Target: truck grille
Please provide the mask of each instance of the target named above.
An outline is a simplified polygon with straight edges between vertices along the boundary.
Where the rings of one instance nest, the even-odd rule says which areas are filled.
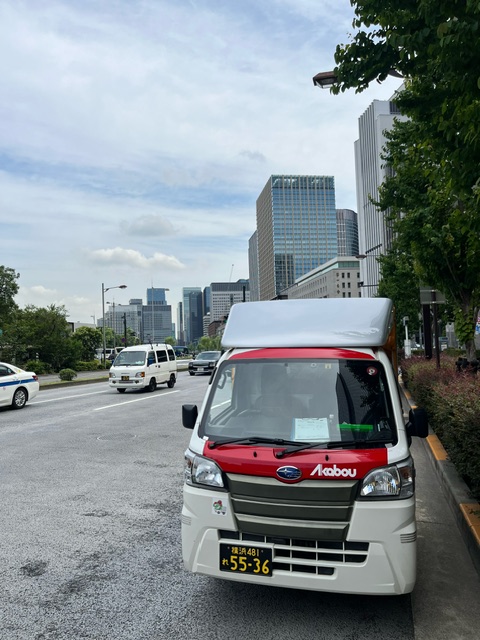
[[[219,530],[220,542],[236,540],[248,543],[261,543],[273,545],[273,570],[305,573],[317,575],[334,575],[336,565],[360,564],[366,562],[369,548],[369,542],[317,540],[284,538],[258,535],[235,531]]]
[[[346,540],[355,497],[357,492],[357,481],[317,481],[307,480],[294,484],[286,484],[272,478],[227,474],[229,489],[239,532],[285,539],[334,542],[341,542]]]

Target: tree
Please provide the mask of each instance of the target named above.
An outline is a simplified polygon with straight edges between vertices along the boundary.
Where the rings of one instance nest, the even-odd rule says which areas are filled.
[[[102,343],[102,332],[98,329],[90,327],[80,327],[72,334],[72,340],[78,343],[80,348],[80,359],[85,361],[94,360],[96,349],[101,347]]]
[[[175,346],[176,344],[176,340],[174,337],[170,336],[169,336],[165,338],[165,344],[170,344],[168,345]]]
[[[18,357],[22,360],[38,358],[42,361],[51,365],[56,371],[66,367],[73,367],[79,358],[79,344],[71,339],[71,328],[66,319],[66,310],[64,306],[51,305],[46,308],[38,308],[30,304],[25,309],[16,311],[15,325],[11,327],[12,340],[16,347]]]
[[[4,330],[4,327],[14,312],[18,308],[13,298],[18,292],[19,287],[17,281],[20,275],[11,268],[0,265],[0,329]]]
[[[396,325],[400,329],[404,317],[409,317],[409,329],[414,332],[419,327],[418,315],[421,309],[419,297],[419,281],[414,268],[411,256],[400,248],[396,242],[387,254],[377,257],[380,267],[381,277],[378,288],[378,296],[391,298],[395,304]],[[400,348],[403,343],[403,336],[398,328],[397,333],[397,343]]]
[[[389,0],[351,0],[355,13],[354,27],[358,30],[349,44],[336,46],[334,94],[352,88],[362,92],[374,80],[383,81],[393,70],[405,80],[394,101],[408,120],[403,122],[397,120],[389,133],[384,160],[391,165],[393,175],[384,182],[378,205],[383,212],[390,208],[395,220],[395,229],[404,250],[410,253],[416,274],[425,283],[444,292],[455,307],[456,333],[465,343],[469,360],[475,357],[474,332],[480,299],[480,218],[478,214],[480,191],[480,81],[478,71],[480,67],[480,4],[471,0],[459,3],[452,0],[406,0],[400,3]]]
[[[206,336],[202,336],[198,342],[198,352],[205,351],[221,351],[221,337],[219,336],[212,337]]]

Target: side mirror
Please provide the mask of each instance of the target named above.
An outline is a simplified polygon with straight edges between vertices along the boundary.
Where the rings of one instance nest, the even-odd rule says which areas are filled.
[[[414,408],[409,410],[409,418],[408,422],[406,426],[407,435],[410,437],[417,436],[417,437],[426,438],[429,432],[428,425],[428,421],[426,411],[422,408]]]
[[[193,429],[195,425],[198,415],[198,410],[197,405],[189,404],[183,404],[182,407],[182,423],[185,428],[189,429]]]

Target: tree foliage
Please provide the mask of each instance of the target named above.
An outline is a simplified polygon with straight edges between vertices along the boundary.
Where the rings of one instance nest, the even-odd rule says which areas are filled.
[[[84,326],[79,328],[72,334],[72,340],[80,345],[80,358],[85,361],[94,360],[96,349],[102,347],[102,332],[98,329]]]
[[[212,337],[206,336],[202,336],[198,341],[198,345],[197,349],[199,352],[204,351],[217,351],[221,350],[221,337],[219,336]]]
[[[383,81],[393,70],[405,80],[394,100],[407,121],[397,120],[388,137],[384,159],[394,169],[381,190],[379,208],[391,211],[402,250],[410,254],[413,268],[419,279],[444,292],[456,308],[456,324],[467,347],[467,356],[474,357],[474,330],[480,299],[480,218],[479,214],[480,170],[480,3],[472,0],[405,0],[400,3],[389,0],[350,0],[356,15],[353,26],[357,30],[348,45],[337,45],[334,94],[354,87],[357,92],[363,91],[374,80]]]
[[[23,309],[17,309],[9,322],[3,335],[3,350],[9,361],[21,363],[29,360],[38,359],[49,364],[57,371],[64,367],[73,366],[76,361],[80,359],[80,351],[79,344],[71,339],[71,328],[66,319],[66,311],[64,307],[52,305],[46,308],[41,308],[30,305]]]
[[[17,293],[19,288],[17,282],[20,274],[16,273],[14,269],[0,265],[0,329],[4,330],[4,326],[17,308],[14,298]]]

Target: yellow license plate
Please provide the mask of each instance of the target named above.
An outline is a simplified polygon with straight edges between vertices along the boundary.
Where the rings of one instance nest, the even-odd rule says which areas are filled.
[[[272,576],[272,551],[270,548],[247,546],[240,544],[220,544],[220,571],[249,574],[264,576]]]

